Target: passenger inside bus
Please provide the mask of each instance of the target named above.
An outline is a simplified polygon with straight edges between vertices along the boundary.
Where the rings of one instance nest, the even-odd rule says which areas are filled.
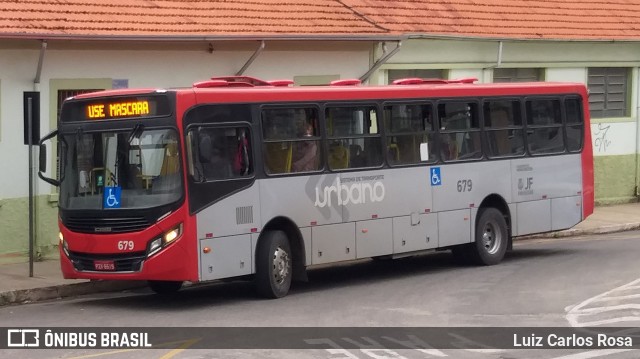
[[[237,130],[238,134],[237,136],[238,144],[236,154],[234,162],[234,176],[245,176],[251,174],[250,152],[249,141],[247,137],[246,129],[240,128]]]
[[[205,179],[222,179],[230,177],[231,171],[231,165],[228,159],[225,158],[223,150],[212,140],[210,136],[206,134],[202,134],[199,141],[199,160],[201,165],[202,173]]]
[[[318,147],[316,141],[309,139],[314,136],[315,129],[314,126],[315,120],[311,117],[302,124],[298,131],[298,137],[304,140],[300,141],[296,141],[292,159],[292,171],[297,172],[312,171],[317,169],[318,165]]]

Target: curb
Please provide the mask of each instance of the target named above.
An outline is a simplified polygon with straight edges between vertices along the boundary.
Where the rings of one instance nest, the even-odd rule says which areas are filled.
[[[25,303],[83,295],[96,293],[109,292],[114,292],[139,288],[146,286],[146,281],[88,281],[90,282],[57,285],[53,286],[0,292],[0,306]]]
[[[520,237],[516,237],[516,240],[538,239],[545,238],[560,238],[578,236],[598,234],[604,234],[636,230],[640,229],[640,223],[628,223],[624,224],[619,224],[586,229],[571,229],[553,232],[548,232],[543,234],[529,235]]]

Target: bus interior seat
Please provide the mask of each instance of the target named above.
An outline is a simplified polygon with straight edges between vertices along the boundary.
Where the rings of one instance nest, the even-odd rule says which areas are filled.
[[[330,145],[329,150],[328,162],[331,169],[343,169],[349,167],[349,151],[346,147],[341,144],[336,142]]]
[[[399,161],[403,163],[413,163],[418,162],[416,157],[419,153],[419,146],[416,146],[416,137],[412,135],[413,136],[404,136],[398,141]]]
[[[172,143],[168,143],[165,149],[165,156],[162,165],[160,173],[162,175],[168,175],[178,173],[179,160],[178,155],[178,150],[177,143],[173,142]]]
[[[286,142],[273,142],[265,144],[266,149],[265,164],[269,173],[287,173],[291,172],[292,158],[292,151],[293,147],[292,143]]]
[[[388,148],[388,158],[389,162],[393,163],[397,163],[400,162],[400,155],[398,145],[397,143],[389,143]]]
[[[366,166],[367,160],[361,146],[357,144],[350,144],[349,147],[349,163],[350,167],[362,167]]]
[[[492,139],[496,142],[490,144],[495,146],[494,153],[500,155],[505,155],[511,153],[511,145],[510,141],[508,137],[508,131],[502,130],[498,131],[494,131],[495,137]],[[491,112],[491,124],[493,128],[507,128],[509,125],[509,115],[506,110],[502,109],[495,110]]]

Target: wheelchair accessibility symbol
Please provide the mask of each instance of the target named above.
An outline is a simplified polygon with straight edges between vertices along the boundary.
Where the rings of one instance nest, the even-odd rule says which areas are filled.
[[[121,196],[121,187],[104,187],[103,204],[103,208],[120,208]]]
[[[432,167],[430,170],[431,185],[434,186],[438,186],[442,184],[441,174],[440,167]]]

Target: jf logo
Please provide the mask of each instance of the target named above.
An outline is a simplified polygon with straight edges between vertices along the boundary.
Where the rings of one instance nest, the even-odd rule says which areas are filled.
[[[532,177],[527,177],[525,183],[525,179],[521,178],[519,178],[518,183],[518,189],[521,190],[527,190],[532,189],[533,179]]]

